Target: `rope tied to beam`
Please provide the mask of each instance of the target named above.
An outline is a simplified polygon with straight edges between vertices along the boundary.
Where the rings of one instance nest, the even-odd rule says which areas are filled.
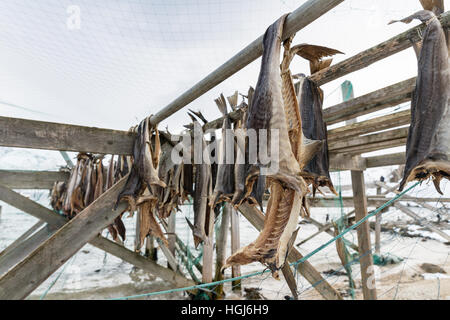
[[[299,264],[303,263],[316,254],[324,249],[332,243],[339,239],[341,239],[344,235],[353,230],[369,219],[380,213],[383,214],[382,210],[389,206],[402,197],[408,192],[415,188],[421,182],[416,182],[415,184],[400,193],[390,200],[368,214],[365,217],[346,229],[342,232],[314,250],[297,261],[290,264],[290,266],[297,268]],[[191,286],[187,287],[171,289],[162,291],[148,293],[136,295],[122,297],[111,299],[112,300],[125,300],[145,297],[166,294],[185,291],[206,288],[218,285],[224,283],[248,278],[264,274],[271,270],[265,269],[265,270],[241,276],[208,283]]]

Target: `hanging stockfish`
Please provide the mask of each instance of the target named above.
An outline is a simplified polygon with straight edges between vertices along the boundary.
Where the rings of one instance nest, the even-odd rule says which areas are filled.
[[[450,78],[449,59],[444,32],[442,27],[434,12],[423,10],[399,21],[409,23],[414,19],[418,19],[427,24],[423,34],[423,42],[418,61],[418,74],[411,102],[411,124],[409,130],[406,147],[406,163],[403,177],[398,190],[402,190],[409,181],[416,180],[422,181],[432,176],[436,190],[442,194],[440,187],[441,178],[450,178],[450,112],[449,108],[450,102]]]
[[[286,118],[283,105],[283,101],[281,89],[281,78],[279,62],[280,61],[281,37],[286,14],[267,29],[263,41],[263,51],[262,62],[259,76],[252,101],[249,107],[246,126],[247,133],[248,135],[250,130],[257,134],[256,152],[258,156],[255,163],[251,163],[246,170],[246,186],[248,195],[252,190],[257,178],[261,177],[261,169],[268,169],[267,178],[278,181],[284,185],[301,193],[303,192],[303,184],[300,174],[300,167],[293,154],[289,141]],[[278,159],[272,155],[269,163],[261,163],[261,155],[272,149],[272,133],[278,132]],[[262,194],[265,188],[258,188],[258,199],[262,199]],[[265,131],[267,144],[263,146],[261,140]],[[270,170],[270,168],[277,168],[277,170]],[[251,148],[248,144],[246,148]],[[256,155],[249,155],[252,157]]]

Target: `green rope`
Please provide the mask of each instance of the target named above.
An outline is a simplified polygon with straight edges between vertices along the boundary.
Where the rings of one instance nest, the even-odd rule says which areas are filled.
[[[306,261],[314,255],[322,250],[328,246],[335,241],[343,237],[344,235],[353,230],[372,217],[379,213],[384,209],[403,196],[408,192],[417,186],[421,182],[418,182],[413,185],[407,189],[397,195],[392,199],[388,201],[378,208],[370,213],[353,225],[349,227],[329,241],[328,241],[297,261],[289,265],[297,267],[300,263],[304,263]],[[192,290],[206,288],[218,285],[223,283],[235,281],[244,279],[260,275],[271,271],[267,269],[262,271],[256,272],[241,276],[208,283],[173,289],[155,292],[136,295],[116,298],[110,300],[125,300],[145,297]]]

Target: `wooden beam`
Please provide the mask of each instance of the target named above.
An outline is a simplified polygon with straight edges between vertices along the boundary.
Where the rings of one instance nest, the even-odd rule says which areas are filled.
[[[6,248],[0,252],[0,260],[3,255],[17,247],[18,245],[28,238],[34,233],[46,224],[45,223],[44,221],[38,221],[18,238]]]
[[[405,164],[406,158],[404,151],[403,153],[401,153],[385,154],[387,155],[369,157],[365,158],[367,168],[371,168],[387,166],[396,165],[401,165]]]
[[[384,42],[362,52],[341,62],[317,72],[309,77],[312,80],[316,82],[319,86],[348,74],[367,67],[374,63],[406,49],[413,45],[411,44],[420,40],[420,35],[425,28],[425,24],[421,24],[402,33]],[[442,14],[439,18],[442,25],[447,28],[450,26],[450,11]]]
[[[409,79],[367,94],[338,104],[327,108],[323,110],[324,121],[328,124],[332,124],[351,119],[387,108],[392,107],[411,100],[411,94],[415,87],[416,77]]]
[[[57,229],[45,226],[31,236],[25,240],[21,242],[13,249],[9,250],[0,256],[0,275],[2,275],[16,265],[34,251],[38,247],[52,236]]]
[[[359,156],[354,156],[343,154],[336,154],[330,153],[330,162],[329,166],[331,171],[352,170],[363,170],[366,168],[366,164],[365,159]]]
[[[53,150],[57,150],[81,152],[89,152],[107,154],[127,155],[132,154],[132,150],[135,134],[125,131],[114,130],[47,122],[14,118],[0,117],[0,146]]]
[[[239,212],[232,207],[230,220],[231,226],[231,254],[233,254],[240,249],[240,241],[239,218]],[[241,280],[232,281],[232,291],[235,292],[242,293]],[[232,277],[235,278],[241,276],[240,266],[232,266]]]
[[[370,228],[367,220],[356,229],[357,233],[359,249],[361,273],[361,278],[364,300],[376,300],[377,298],[375,282],[370,280],[374,271],[373,267],[373,263],[370,234]],[[355,213],[355,217],[357,221],[363,219],[367,214],[367,200],[365,191],[364,172],[360,171],[351,171],[351,175],[353,190]]]
[[[410,109],[402,111],[379,117],[344,126],[334,129],[328,130],[328,139],[329,143],[349,137],[356,136],[363,134],[366,134],[404,125],[409,124],[411,116]]]
[[[220,224],[216,236],[215,246],[216,248],[216,259],[215,274],[214,281],[219,281],[223,280],[224,276],[220,269],[225,265],[227,244],[228,235],[228,231],[230,224],[230,219],[231,215],[232,207],[230,203],[226,202],[223,206]],[[223,299],[224,296],[223,283],[213,288],[216,295],[214,298],[217,299]]]
[[[263,36],[260,37],[247,46],[226,62],[162,109],[150,118],[150,123],[154,125],[167,118],[207,92],[258,58],[262,55],[262,44]],[[344,0],[308,0],[297,9],[289,14],[285,22],[282,39],[285,40],[342,2]]]
[[[297,269],[305,278],[325,299],[330,300],[342,300],[341,296],[321,275],[311,264],[309,261],[306,261],[297,265]],[[259,210],[252,206],[244,202],[239,208],[239,210],[255,228],[259,231],[261,231],[264,225],[264,216]],[[303,256],[299,251],[294,248],[292,248],[289,253],[288,260],[290,262],[295,262],[303,258]]]
[[[12,170],[0,170],[0,178],[1,184],[8,187],[12,189],[51,189],[55,181],[68,181],[70,173],[62,171],[34,171]]]
[[[194,284],[194,282],[187,279],[178,273],[174,271],[160,266],[153,261],[145,258],[134,252],[118,244],[103,237],[99,236],[92,239],[89,243],[94,246],[125,261],[153,274],[163,279],[172,283],[177,287],[186,287]],[[59,228],[65,225],[67,221],[64,217],[23,196],[5,187],[0,185],[0,200],[4,201],[13,206],[25,212],[43,220],[49,223],[50,227]]]
[[[336,140],[329,143],[329,151],[339,153],[342,149],[358,147],[363,147],[367,145],[406,138],[408,134],[408,128],[401,128],[368,135],[353,137],[348,138],[350,139]]]

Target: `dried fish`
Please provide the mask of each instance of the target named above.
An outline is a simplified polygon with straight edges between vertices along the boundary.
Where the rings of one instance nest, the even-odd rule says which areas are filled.
[[[215,101],[224,118],[222,128],[222,138],[220,142],[219,153],[219,160],[217,176],[213,194],[210,200],[209,204],[213,209],[220,201],[231,201],[234,193],[234,154],[231,154],[232,158],[230,160],[230,151],[234,153],[233,149],[229,150],[231,145],[234,149],[234,140],[231,134],[231,121],[228,115],[226,101],[223,95]]]
[[[402,190],[409,181],[416,180],[422,181],[431,176],[437,191],[442,194],[440,187],[441,178],[450,178],[450,164],[449,160],[450,154],[450,74],[448,50],[446,44],[444,32],[439,21],[431,11],[423,10],[399,21],[409,23],[414,19],[418,19],[427,24],[423,36],[423,43],[418,62],[418,74],[416,82],[416,87],[413,93],[411,104],[411,123],[408,135],[406,149],[406,163],[403,177],[398,190]]]

